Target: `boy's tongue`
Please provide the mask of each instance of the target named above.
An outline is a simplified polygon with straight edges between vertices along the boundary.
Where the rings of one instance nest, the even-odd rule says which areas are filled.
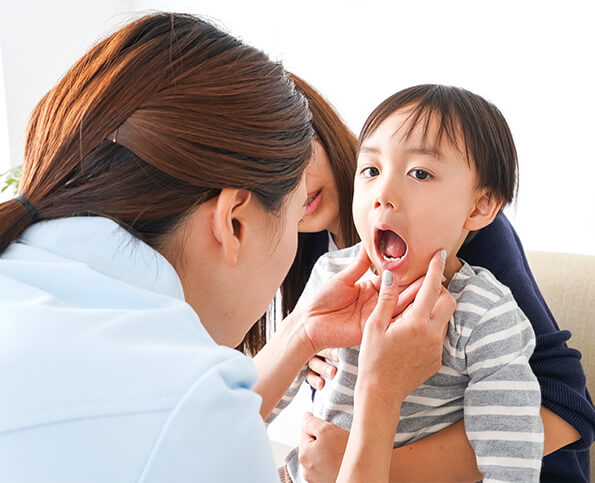
[[[398,235],[391,231],[388,230],[383,233],[384,239],[384,247],[385,255],[394,258],[399,258],[403,256],[406,250],[406,246],[403,240]]]

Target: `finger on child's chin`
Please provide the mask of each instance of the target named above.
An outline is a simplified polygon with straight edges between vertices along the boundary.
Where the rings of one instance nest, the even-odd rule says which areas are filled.
[[[437,301],[443,287],[442,284],[443,273],[445,265],[446,255],[446,251],[442,250],[433,255],[431,260],[425,277],[413,304],[420,315],[429,318],[433,308]]]
[[[407,307],[409,307],[414,300],[419,290],[423,283],[425,276],[422,276],[412,283],[404,288],[402,290],[399,295],[398,301],[393,314],[393,317],[395,317],[402,313]]]
[[[442,287],[440,295],[432,311],[430,320],[442,328],[441,329],[445,337],[448,327],[448,323],[456,307],[456,302],[450,293],[443,287]]]

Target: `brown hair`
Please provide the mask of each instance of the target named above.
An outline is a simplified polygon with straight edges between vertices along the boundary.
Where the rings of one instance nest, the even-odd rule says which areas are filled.
[[[362,144],[386,118],[399,109],[406,107],[412,108],[408,118],[409,126],[405,136],[409,137],[419,124],[423,122],[423,137],[426,138],[432,125],[432,119],[436,116],[439,123],[437,137],[434,141],[438,146],[444,135],[454,148],[463,153],[469,163],[474,163],[477,173],[478,188],[489,188],[490,193],[505,205],[513,200],[516,194],[518,175],[517,153],[509,126],[498,108],[478,95],[458,87],[430,84],[411,87],[400,91],[381,102],[367,118],[359,136],[358,151]],[[461,142],[464,147],[464,153],[461,147]]]
[[[353,222],[352,210],[353,186],[356,167],[356,137],[348,128],[332,106],[308,83],[296,75],[288,73],[297,88],[307,99],[312,116],[312,123],[316,138],[326,151],[338,191],[340,230],[340,239],[347,247],[359,242],[359,238]],[[282,303],[282,316],[288,315],[294,308],[303,290],[318,257],[327,251],[328,243],[328,235],[326,231],[321,233],[299,233],[297,255],[281,287]],[[274,330],[276,319],[272,309],[257,322],[248,333],[243,342],[238,348],[249,354],[255,355],[266,342],[268,330]]]
[[[199,204],[215,196],[225,187],[251,190],[269,212],[280,212],[285,197],[298,185],[310,155],[312,131],[307,103],[279,64],[269,60],[265,54],[243,43],[200,18],[184,14],[155,13],[132,22],[91,48],[44,97],[34,109],[27,129],[23,177],[19,191],[35,206],[40,220],[83,215],[107,216],[155,248]],[[14,199],[0,204],[0,253],[31,224],[32,219],[22,203]]]

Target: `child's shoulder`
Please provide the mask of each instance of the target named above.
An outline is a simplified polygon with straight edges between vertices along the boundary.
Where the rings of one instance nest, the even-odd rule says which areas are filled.
[[[462,268],[454,275],[449,284],[448,290],[459,303],[474,300],[484,305],[490,306],[503,299],[512,299],[512,295],[509,288],[497,280],[495,276],[488,270],[482,267],[476,266],[472,266],[462,260]]]
[[[465,320],[467,325],[477,323],[488,314],[503,313],[516,310],[517,305],[509,288],[498,280],[490,271],[482,267],[472,266],[461,260],[463,264],[461,268],[453,277],[448,286],[448,290],[457,302],[457,307],[454,318],[461,318]]]

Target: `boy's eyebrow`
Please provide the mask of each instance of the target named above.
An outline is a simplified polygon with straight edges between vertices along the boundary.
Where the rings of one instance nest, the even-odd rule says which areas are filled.
[[[441,151],[426,147],[413,147],[406,149],[407,154],[408,153],[427,155],[433,157],[439,160],[442,159]],[[373,146],[368,146],[364,145],[360,147],[360,153],[366,153],[379,154],[380,150]]]
[[[360,148],[360,153],[370,153],[379,154],[380,152],[380,150],[378,148],[371,146],[362,145]]]
[[[420,154],[430,156],[435,158],[439,160],[442,159],[441,152],[438,150],[426,147],[415,147],[411,148],[407,148],[406,152],[416,154]]]

